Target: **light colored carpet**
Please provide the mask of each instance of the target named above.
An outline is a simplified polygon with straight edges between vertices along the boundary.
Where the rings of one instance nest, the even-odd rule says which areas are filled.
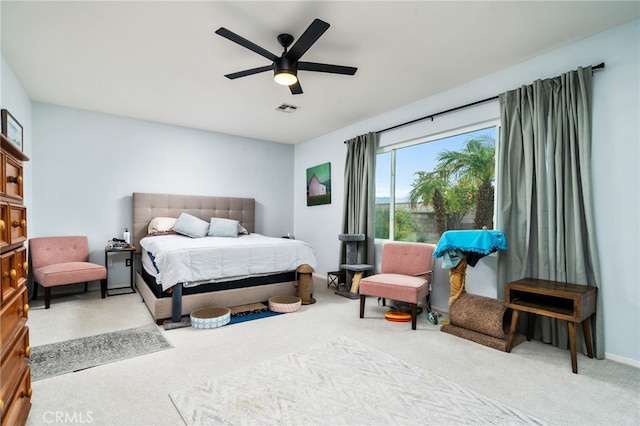
[[[172,399],[187,425],[239,424],[244,425],[366,425],[483,424],[538,425],[546,422],[437,375],[346,337],[341,337],[298,352],[294,352],[171,394]]]
[[[36,381],[62,374],[70,373],[105,364],[152,353],[172,347],[158,330],[157,325],[151,324],[150,325],[112,332],[33,347],[31,352],[30,361],[32,375],[31,380]]]
[[[168,331],[157,327],[174,348],[33,382],[32,408],[27,422],[27,426],[47,426],[53,424],[56,416],[77,421],[91,419],[91,426],[161,426],[185,425],[169,394],[238,371],[344,336],[498,401],[559,426],[640,425],[640,369],[610,360],[595,360],[578,353],[579,374],[573,374],[568,351],[535,341],[526,342],[505,353],[440,331],[440,327],[429,323],[424,314],[419,316],[416,331],[411,330],[410,324],[384,321],[387,308],[377,305],[373,299],[366,304],[365,318],[359,319],[359,302],[334,295],[335,289],[326,287],[326,277],[315,279],[313,296],[318,303],[304,306],[297,312],[210,330],[197,330],[189,327]],[[42,298],[30,302],[28,325],[31,345],[36,346],[145,325],[153,320],[138,293],[100,299],[99,283],[91,283],[89,292],[84,293],[82,287],[65,295],[60,287],[50,308],[45,310]],[[347,407],[351,393],[331,396],[336,405]],[[438,393],[438,389],[420,389],[421,394]],[[340,369],[339,360],[330,357],[328,361]]]

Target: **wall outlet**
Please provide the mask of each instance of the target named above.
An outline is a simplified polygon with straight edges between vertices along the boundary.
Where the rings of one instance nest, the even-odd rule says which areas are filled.
[[[131,265],[131,259],[126,259],[125,267],[126,265],[126,267],[130,267]]]

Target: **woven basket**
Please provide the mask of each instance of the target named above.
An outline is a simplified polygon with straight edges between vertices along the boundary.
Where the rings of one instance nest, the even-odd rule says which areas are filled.
[[[299,310],[301,306],[302,300],[300,297],[292,296],[275,296],[268,299],[269,309],[274,312],[285,313],[294,312]]]

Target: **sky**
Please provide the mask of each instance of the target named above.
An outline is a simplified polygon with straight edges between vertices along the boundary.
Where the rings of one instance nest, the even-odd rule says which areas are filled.
[[[307,181],[307,186],[315,172],[316,176],[321,183],[326,182],[330,179],[331,175],[331,168],[330,163],[325,163],[307,169],[306,177]]]
[[[452,151],[461,150],[469,139],[486,134],[492,135],[495,140],[495,128],[489,128],[424,143],[396,150],[396,200],[403,200],[407,198],[412,186],[416,171],[431,171],[436,167],[438,154],[444,151]],[[390,197],[391,152],[377,155],[376,172],[376,197]]]

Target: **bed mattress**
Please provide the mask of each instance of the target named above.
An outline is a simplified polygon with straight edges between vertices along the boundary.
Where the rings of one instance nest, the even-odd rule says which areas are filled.
[[[207,283],[220,283],[234,281],[293,271],[305,264],[315,268],[316,264],[315,250],[309,244],[298,240],[268,237],[254,233],[236,238],[221,238],[217,237],[191,238],[180,235],[149,236],[141,239],[140,244],[143,249],[143,270],[155,277],[155,282],[162,287],[163,292],[178,283],[182,283],[185,289]]]

